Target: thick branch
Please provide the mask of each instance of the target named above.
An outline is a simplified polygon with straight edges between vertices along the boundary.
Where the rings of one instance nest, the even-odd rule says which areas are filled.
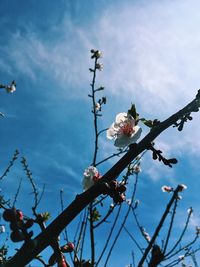
[[[24,244],[21,249],[17,252],[15,256],[6,263],[5,267],[23,267],[31,261],[51,243],[53,237],[58,236],[63,230],[84,208],[92,201],[101,194],[101,185],[102,184],[98,183],[85,192],[77,196],[73,202],[41,233],[32,241],[32,245],[28,244]],[[198,93],[195,99],[181,110],[170,117],[153,128],[137,145],[135,144],[131,145],[129,150],[108,172],[102,177],[101,181],[110,181],[117,178],[120,174],[127,166],[132,160],[147,148],[149,143],[150,143],[165,130],[169,127],[173,125],[182,117],[189,112],[197,111],[200,104],[200,93]]]

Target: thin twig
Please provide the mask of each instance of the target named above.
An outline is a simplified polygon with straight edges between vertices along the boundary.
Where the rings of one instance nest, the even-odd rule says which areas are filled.
[[[32,207],[33,213],[37,218],[36,208],[37,210],[38,202],[38,191],[35,184],[34,179],[33,179],[31,171],[30,172],[29,167],[25,158],[23,156],[21,162],[24,168],[24,170],[26,173],[27,178],[28,178],[33,189],[34,199],[34,206]]]
[[[80,264],[82,262],[83,250],[85,241],[86,233],[86,232],[88,220],[87,218],[84,225],[83,233],[82,242],[81,241],[80,255]]]
[[[84,211],[83,221],[82,219],[81,227],[79,232],[79,236],[78,241],[76,245],[76,247],[74,251],[76,256],[77,252],[78,253],[80,245],[81,239],[82,241],[82,236],[84,228],[84,226],[86,223],[86,221],[88,217],[88,211],[86,208]]]
[[[180,236],[175,244],[171,249],[165,256],[166,257],[167,257],[174,251],[181,241],[187,229],[191,215],[191,213],[189,213],[187,217],[186,224],[185,222],[185,227],[184,227],[182,232]]]
[[[101,260],[101,259],[103,256],[106,250],[108,245],[113,232],[116,224],[119,218],[120,213],[121,211],[122,205],[120,205],[118,209],[118,211],[114,220],[112,226],[110,230],[110,232],[108,236],[105,244],[103,249],[97,262],[95,266],[96,267],[97,267]]]
[[[117,152],[118,153],[114,153],[111,155],[98,162],[97,162],[95,166],[97,166],[103,163],[104,162],[105,162],[114,157],[118,156],[118,157],[123,154],[127,152],[128,150],[128,148],[125,149],[125,150]]]
[[[172,213],[170,224],[168,231],[167,236],[164,247],[163,252],[163,254],[165,254],[168,244],[172,229],[173,225],[176,212],[178,201],[178,199],[175,199],[174,206]]]
[[[110,207],[107,213],[102,220],[97,223],[98,224],[94,225],[94,229],[98,227],[103,223],[106,222],[107,218],[111,215],[113,211],[115,206],[114,207]]]
[[[179,185],[175,190],[171,199],[168,204],[162,217],[149,243],[140,261],[139,262],[138,267],[142,267],[143,264],[154,243],[160,231],[167,216],[168,215],[172,205],[177,197],[178,197],[178,193],[180,189]]]
[[[18,157],[19,153],[19,152],[17,149],[14,153],[14,154],[8,166],[1,177],[0,178],[1,181],[6,175],[7,177],[7,175],[11,168],[14,164]]]
[[[15,207],[16,201],[17,203],[17,198],[19,194],[21,187],[22,182],[22,178],[21,177],[18,187],[17,192],[16,192],[12,206]]]
[[[128,235],[135,244],[140,251],[142,255],[143,254],[143,250],[140,246],[139,244],[133,236],[124,225],[123,227],[124,229]]]
[[[106,267],[109,259],[116,243],[118,239],[125,224],[131,209],[131,206],[133,202],[135,195],[137,187],[138,179],[138,174],[136,174],[136,176],[134,177],[136,177],[133,191],[131,199],[131,202],[129,206],[122,222],[117,234],[109,251],[104,265]]]
[[[95,249],[94,234],[94,227],[93,214],[92,201],[89,206],[89,211],[90,217],[89,215],[90,231],[90,238],[91,254],[91,266],[93,267],[95,262]]]

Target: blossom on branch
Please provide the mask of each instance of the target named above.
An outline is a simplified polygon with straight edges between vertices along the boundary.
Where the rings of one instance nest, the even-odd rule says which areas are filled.
[[[134,165],[133,169],[133,173],[137,174],[141,172],[141,169],[140,164],[135,164],[137,165]]]
[[[98,59],[98,58],[102,57],[102,52],[98,50],[92,49],[90,51],[92,55],[91,58],[93,59],[94,58]]]
[[[116,147],[123,148],[129,145],[130,144],[135,143],[140,137],[142,130],[136,123],[135,119],[130,115],[126,113],[120,113],[116,116],[116,120],[115,121],[110,127],[107,131],[107,138],[109,139],[113,139],[115,140],[114,144]]]
[[[103,70],[103,64],[101,63],[96,63],[96,69],[100,70],[99,71]]]
[[[101,176],[96,167],[92,166],[90,166],[86,169],[85,170],[83,176],[84,174],[84,176],[82,184],[83,186],[84,191],[85,191],[90,188],[90,187],[94,185],[94,183],[99,181],[100,178],[101,180]]]
[[[13,82],[9,85],[5,87],[7,88],[5,88],[7,92],[8,93],[12,93],[16,91],[16,82],[15,81],[11,81]]]
[[[95,111],[97,112],[101,110],[101,106],[99,102],[98,101],[95,105]]]
[[[169,193],[173,191],[173,188],[169,186],[164,185],[164,186],[161,187],[161,189],[164,193],[165,192]]]

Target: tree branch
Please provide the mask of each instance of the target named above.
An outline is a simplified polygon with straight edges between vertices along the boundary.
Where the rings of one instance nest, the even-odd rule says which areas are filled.
[[[85,192],[81,194],[76,196],[75,200],[49,225],[46,229],[32,240],[31,245],[25,243],[21,248],[5,265],[5,267],[15,267],[24,266],[34,259],[36,256],[48,246],[49,246],[54,236],[58,236],[69,223],[91,202],[101,194],[101,182],[109,182],[117,178],[120,174],[127,166],[133,159],[146,149],[149,143],[150,143],[165,130],[169,127],[173,125],[186,114],[198,111],[200,104],[200,90],[194,100],[187,105],[182,109],[164,121],[153,127],[151,131],[137,144],[130,145],[130,149],[102,178],[100,182],[96,184]]]

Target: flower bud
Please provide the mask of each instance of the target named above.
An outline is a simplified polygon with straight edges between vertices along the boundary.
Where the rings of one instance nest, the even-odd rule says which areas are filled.
[[[24,234],[20,231],[16,230],[18,231],[13,231],[10,236],[11,240],[14,242],[19,242],[24,240]]]
[[[13,209],[6,209],[3,213],[3,217],[5,221],[11,221],[15,220],[16,216],[16,211],[13,207]]]
[[[61,251],[65,253],[68,252],[72,252],[74,249],[74,244],[72,242],[68,242],[67,244],[61,247]]]

